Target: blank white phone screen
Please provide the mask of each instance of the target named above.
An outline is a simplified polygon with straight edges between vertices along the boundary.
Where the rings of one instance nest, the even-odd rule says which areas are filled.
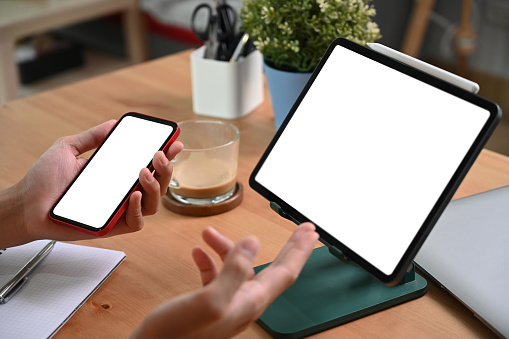
[[[387,275],[391,274],[489,117],[488,111],[340,46],[336,46],[332,53],[256,176],[255,180]]]
[[[154,155],[163,145],[174,129],[171,126],[131,116],[125,116],[91,160],[54,209],[54,214],[98,229],[104,226],[136,181],[142,168],[147,167]]]

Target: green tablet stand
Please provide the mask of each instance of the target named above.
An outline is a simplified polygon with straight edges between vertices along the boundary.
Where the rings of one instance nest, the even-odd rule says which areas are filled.
[[[416,273],[413,266],[398,285],[389,287],[380,282],[357,266],[343,262],[344,258],[338,257],[334,250],[324,246],[314,250],[296,282],[274,301],[258,320],[258,324],[274,338],[301,338],[348,322],[421,296],[427,291],[427,280]],[[291,220],[279,207],[271,202],[271,207],[282,216]],[[255,267],[256,272],[260,271],[271,263]]]

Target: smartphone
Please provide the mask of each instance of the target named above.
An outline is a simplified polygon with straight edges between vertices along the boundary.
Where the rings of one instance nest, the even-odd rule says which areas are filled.
[[[179,127],[175,122],[132,112],[123,115],[104,141],[97,149],[83,168],[74,179],[50,211],[50,218],[57,223],[77,229],[98,236],[102,236],[108,233],[127,208],[129,197],[134,191],[139,189],[139,173],[144,166],[153,171],[152,159],[157,151],[166,151],[179,135]]]

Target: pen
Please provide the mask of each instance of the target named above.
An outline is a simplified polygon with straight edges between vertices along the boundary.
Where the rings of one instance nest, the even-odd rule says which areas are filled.
[[[25,284],[28,279],[28,276],[31,272],[52,250],[56,242],[55,239],[47,244],[44,248],[33,256],[17,273],[7,284],[0,289],[0,304],[4,304],[10,300],[21,288]]]
[[[244,33],[237,45],[232,56],[229,61],[232,62],[236,62],[238,59],[243,49],[249,38],[249,34],[248,33]]]

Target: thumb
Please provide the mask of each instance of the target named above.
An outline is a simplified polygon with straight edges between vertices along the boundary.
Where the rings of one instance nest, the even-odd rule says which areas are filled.
[[[66,137],[65,140],[70,147],[74,155],[77,156],[88,151],[98,147],[105,139],[110,131],[112,130],[117,120],[111,120],[99,125],[78,134]]]

